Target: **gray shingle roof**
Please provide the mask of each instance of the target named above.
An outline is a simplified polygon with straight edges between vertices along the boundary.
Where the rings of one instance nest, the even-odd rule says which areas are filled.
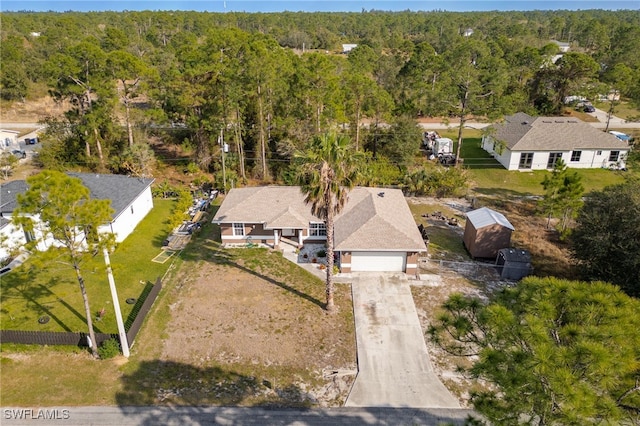
[[[584,122],[574,117],[533,117],[522,112],[506,117],[504,122],[492,126],[495,130],[494,139],[504,142],[507,148],[512,151],[565,151],[586,149],[595,150],[628,150],[628,145],[610,134],[603,132]]]
[[[148,178],[137,178],[120,175],[99,174],[85,173],[66,173],[70,176],[80,178],[85,186],[90,190],[90,197],[94,199],[111,199],[111,206],[115,211],[113,218],[117,218],[122,211],[128,207],[140,194],[144,190],[151,185],[154,179]],[[28,188],[25,180],[19,180],[2,184],[0,188],[0,212],[5,213],[11,213],[17,207],[16,194],[25,192]]]
[[[27,189],[26,181],[22,180],[18,180],[9,182],[0,185],[0,214],[5,213],[10,213],[14,211],[17,207],[17,195],[26,191]]]
[[[349,192],[349,198],[342,212],[335,220],[335,241],[334,246],[336,250],[370,250],[425,251],[426,247],[401,191],[396,189],[387,189],[358,187]],[[263,223],[266,229],[281,228],[307,228],[310,222],[320,222],[320,219],[312,214],[310,206],[304,202],[304,196],[299,187],[270,186],[266,187],[253,187],[232,189],[225,198],[213,221],[219,223]]]
[[[90,197],[96,199],[111,199],[111,206],[115,211],[113,218],[117,218],[143,191],[153,183],[154,178],[145,178],[131,177],[123,175],[86,173],[73,173],[71,172],[67,175],[80,178],[85,186],[90,189]]]
[[[471,211],[466,214],[467,218],[473,225],[477,229],[496,224],[498,224],[508,228],[512,230],[516,230],[513,226],[507,219],[503,214],[488,208],[483,207],[478,209]]]

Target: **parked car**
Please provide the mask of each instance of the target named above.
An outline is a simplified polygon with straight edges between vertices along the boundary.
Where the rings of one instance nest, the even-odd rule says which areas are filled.
[[[584,105],[583,110],[584,112],[591,113],[595,112],[595,107],[592,105]]]
[[[25,144],[30,145],[34,145],[38,143],[38,138],[36,137],[34,138],[25,138],[24,140]]]
[[[25,151],[14,149],[16,150],[12,150],[11,153],[12,154],[17,157],[21,159],[23,159],[27,156]]]

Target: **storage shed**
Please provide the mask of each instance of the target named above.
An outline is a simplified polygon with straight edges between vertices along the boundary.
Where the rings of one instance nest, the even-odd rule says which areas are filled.
[[[532,272],[531,255],[527,250],[512,248],[499,249],[495,264],[502,267],[500,273],[502,279],[512,280],[516,281],[528,275]]]
[[[507,248],[511,246],[511,234],[515,229],[504,215],[489,208],[484,207],[467,213],[467,219],[463,238],[463,242],[465,247],[473,258],[488,258],[492,259],[496,257],[500,249]]]

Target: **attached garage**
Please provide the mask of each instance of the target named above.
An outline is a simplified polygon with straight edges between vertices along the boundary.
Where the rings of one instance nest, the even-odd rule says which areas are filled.
[[[355,272],[362,271],[387,272],[404,272],[406,267],[406,252],[387,252],[373,251],[371,252],[352,252],[351,261],[351,271]]]

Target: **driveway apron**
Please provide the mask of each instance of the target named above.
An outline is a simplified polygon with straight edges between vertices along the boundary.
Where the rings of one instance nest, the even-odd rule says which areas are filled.
[[[356,329],[358,368],[358,373],[345,405],[349,407],[403,407],[426,408],[460,408],[459,402],[443,385],[433,370],[412,296],[408,279],[400,274],[361,273],[353,275],[352,288]]]

